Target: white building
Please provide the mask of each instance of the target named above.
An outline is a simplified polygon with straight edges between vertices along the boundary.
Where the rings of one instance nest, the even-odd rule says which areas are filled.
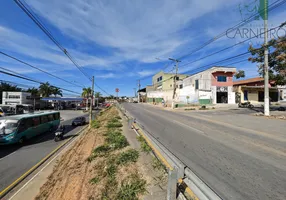
[[[182,80],[183,85],[177,90],[177,102],[188,103],[213,104],[222,103],[235,104],[235,92],[233,92],[233,76],[237,69],[233,67],[214,67],[190,76]]]
[[[32,104],[33,106],[33,99],[29,98],[31,97],[31,93],[25,92],[8,92],[4,91],[2,94],[2,104],[8,105],[25,104]]]

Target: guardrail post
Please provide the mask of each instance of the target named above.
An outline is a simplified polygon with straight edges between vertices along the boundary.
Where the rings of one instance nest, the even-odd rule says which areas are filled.
[[[167,200],[175,200],[177,195],[177,182],[178,170],[175,168],[171,170],[169,168],[168,173],[168,178],[167,195]]]

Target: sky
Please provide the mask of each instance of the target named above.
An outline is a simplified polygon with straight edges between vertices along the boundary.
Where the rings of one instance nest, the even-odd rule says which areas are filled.
[[[246,52],[250,43],[257,47],[263,43],[263,35],[240,44],[235,47],[188,65],[191,62],[252,37],[255,32],[263,29],[263,22],[261,18],[253,21],[227,34],[225,32],[256,12],[255,8],[260,0],[155,0],[71,0],[67,1],[51,0],[21,0],[37,17],[59,43],[64,47],[80,66],[85,76],[67,57],[12,0],[0,0],[0,51],[15,57],[77,85],[76,86],[58,79],[4,56],[0,54],[0,67],[4,68],[42,82],[48,82],[53,85],[80,93],[82,92],[82,87],[91,87],[90,77],[94,76],[96,84],[101,88],[95,87],[95,91],[99,91],[104,95],[115,95],[115,88],[120,88],[119,96],[133,96],[134,88],[138,88],[138,80],[141,80],[141,88],[152,84],[152,76],[161,70],[172,73],[174,69],[174,63],[168,60],[168,58],[180,59],[179,68],[179,73],[191,74],[206,68],[210,64]],[[257,65],[247,61],[248,55],[226,62],[218,63],[219,66],[230,66],[235,67],[239,70],[245,70],[246,78],[258,76]],[[269,12],[269,28],[274,28],[286,20],[286,3]],[[0,80],[9,81],[27,86],[38,86],[38,84],[0,73]],[[195,53],[190,54],[193,50],[223,32],[223,36]],[[285,35],[286,26],[283,30],[274,29],[271,38]],[[77,95],[69,92],[63,91],[66,96]],[[244,59],[242,63],[231,64]],[[269,0],[270,5],[277,0]]]

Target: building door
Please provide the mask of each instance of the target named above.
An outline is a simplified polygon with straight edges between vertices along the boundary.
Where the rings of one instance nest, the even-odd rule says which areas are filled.
[[[259,91],[258,94],[258,102],[264,102],[264,92],[263,91]]]
[[[228,103],[228,96],[227,87],[217,87],[217,96],[216,94],[217,99],[217,103]]]

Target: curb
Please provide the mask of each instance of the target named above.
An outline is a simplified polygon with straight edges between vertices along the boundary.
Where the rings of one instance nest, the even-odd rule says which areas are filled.
[[[29,175],[33,172],[45,162],[52,156],[60,149],[73,139],[74,137],[79,135],[79,133],[80,133],[86,129],[88,128],[86,127],[85,127],[80,130],[73,136],[60,145],[55,149],[51,152],[45,157],[36,164],[23,174],[17,179],[12,183],[0,192],[0,199],[2,198],[16,186],[22,181]]]

